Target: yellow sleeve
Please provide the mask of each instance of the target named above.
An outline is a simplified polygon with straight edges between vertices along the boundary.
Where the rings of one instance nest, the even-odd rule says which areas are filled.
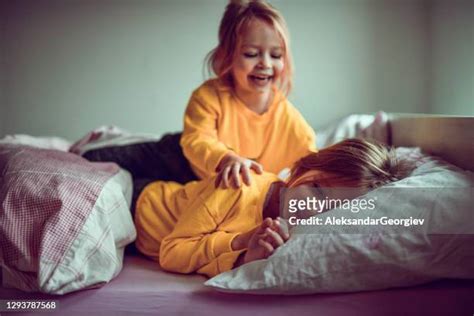
[[[194,208],[182,216],[178,221],[171,234],[163,239],[160,249],[160,264],[163,269],[174,272],[185,273],[197,272],[211,277],[223,272],[232,269],[235,262],[240,254],[246,250],[233,251],[231,245],[232,241],[239,233],[230,233],[223,231],[218,231],[217,228],[221,220],[211,213],[203,200],[196,209]],[[233,192],[230,190],[216,190],[215,199],[234,200],[231,196],[227,197],[222,195],[222,191]],[[219,212],[227,213],[228,210],[221,209]],[[227,205],[232,205],[233,203],[223,203]]]
[[[202,178],[206,178],[215,174],[217,166],[222,158],[231,151],[223,143],[218,140],[217,132],[218,120],[220,109],[218,97],[211,87],[204,85],[193,93],[187,107],[184,119],[184,128],[180,143],[183,149],[184,154],[191,164],[195,172]]]

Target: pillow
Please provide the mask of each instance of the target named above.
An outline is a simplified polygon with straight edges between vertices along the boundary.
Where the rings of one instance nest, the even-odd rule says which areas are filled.
[[[12,135],[8,135],[1,139],[0,140],[0,144],[11,144],[24,145],[41,148],[48,149],[53,149],[63,151],[68,151],[71,145],[71,144],[68,140],[58,137],[38,137],[22,134],[16,134]]]
[[[129,209],[132,188],[130,175],[115,164],[107,163],[91,163],[79,156],[70,153],[18,145],[0,145],[0,247],[0,262],[3,286],[12,287],[31,292],[41,292],[53,294],[63,294],[81,289],[99,286],[109,281],[119,273],[122,267],[124,247],[135,239],[136,233]]]
[[[388,121],[388,115],[384,112],[378,112],[374,115],[368,114],[353,114],[330,124],[324,128],[317,130],[317,147],[322,148],[326,147],[348,138],[363,138],[376,141],[387,144],[388,142],[388,128],[389,130]]]
[[[70,146],[69,151],[82,156],[88,151],[105,147],[131,145],[132,144],[159,140],[162,138],[158,135],[152,134],[133,134],[117,126],[100,126],[89,132],[87,134]]]
[[[328,218],[342,218],[357,219],[386,217],[395,219],[410,218],[424,218],[424,225],[418,227],[390,226],[342,226],[332,225],[322,226],[310,225],[293,227],[291,239],[266,260],[255,261],[219,275],[207,281],[205,285],[221,291],[261,294],[301,294],[374,290],[415,285],[443,278],[474,278],[474,222],[472,213],[474,178],[472,173],[463,171],[449,164],[421,155],[419,150],[398,149],[397,156],[412,157],[418,164],[411,176],[368,193],[360,199],[376,199],[375,208],[354,213],[342,208],[334,209],[316,216],[324,222]]]

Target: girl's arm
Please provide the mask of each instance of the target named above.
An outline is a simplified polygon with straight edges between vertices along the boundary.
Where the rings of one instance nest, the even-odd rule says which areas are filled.
[[[258,226],[245,233],[229,233],[216,230],[217,226],[215,220],[205,206],[189,213],[184,219],[179,221],[172,233],[163,240],[160,250],[160,264],[163,269],[174,272],[185,273],[197,272],[211,277],[239,266],[253,261],[268,258],[276,249],[284,244],[289,238],[288,226],[285,221],[280,218],[275,219],[267,218]]]
[[[212,93],[210,88],[203,86],[193,93],[186,110],[184,120],[184,128],[180,143],[183,149],[184,154],[191,164],[199,177],[206,178],[216,173],[217,166],[224,156],[232,152],[226,145],[219,141],[217,134],[218,120],[220,110],[217,96]]]
[[[185,113],[184,124],[184,130],[180,142],[185,156],[190,162],[194,170],[200,178],[206,178],[213,175],[217,172],[219,176],[216,182],[216,187],[220,185],[222,188],[237,187],[241,187],[241,178],[246,185],[250,185],[250,168],[261,175],[263,168],[261,165],[254,161],[241,157],[229,148],[218,139],[217,132],[218,121],[220,109],[218,98],[209,87],[204,86],[193,93]]]
[[[160,264],[163,269],[174,272],[185,273],[197,272],[211,277],[225,271],[231,270],[235,262],[239,256],[245,249],[235,250],[232,247],[232,241],[241,233],[231,233],[224,231],[219,231],[218,226],[230,210],[231,206],[238,202],[240,197],[239,190],[227,190],[217,189],[211,198],[216,202],[223,201],[222,208],[218,211],[221,216],[209,209],[205,201],[200,202],[200,203],[181,216],[171,234],[166,237],[162,242],[160,249]]]

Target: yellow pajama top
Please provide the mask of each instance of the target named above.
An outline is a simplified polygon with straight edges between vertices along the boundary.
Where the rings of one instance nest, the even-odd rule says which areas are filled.
[[[213,175],[220,161],[228,152],[233,151],[239,155],[256,161],[263,165],[264,170],[277,174],[283,169],[291,166],[300,158],[315,150],[315,133],[299,112],[287,99],[281,92],[274,88],[274,99],[267,112],[260,115],[252,111],[232,93],[232,89],[223,84],[217,79],[212,79],[207,81],[194,91],[187,106],[184,119],[184,129],[181,140],[181,146],[195,173],[202,179]]]
[[[264,201],[271,183],[278,180],[276,176],[270,173],[259,175],[252,174],[252,182],[250,186],[243,186],[238,189],[228,189],[214,188],[215,177],[199,181],[195,181],[182,185],[174,182],[156,181],[145,187],[137,201],[135,217],[135,223],[137,230],[136,247],[144,254],[158,261],[163,269],[174,272],[185,273],[197,272],[211,277],[225,271],[231,270],[238,257],[244,250],[232,251],[231,242],[238,234],[246,232],[260,224],[263,220],[262,215]]]

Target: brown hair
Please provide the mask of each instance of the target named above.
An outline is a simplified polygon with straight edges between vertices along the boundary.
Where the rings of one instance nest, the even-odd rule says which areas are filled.
[[[284,60],[284,67],[279,84],[279,88],[287,96],[291,90],[293,67],[291,53],[289,47],[289,32],[285,21],[283,17],[276,9],[266,2],[262,0],[231,0],[227,6],[220,23],[218,38],[218,45],[208,53],[205,59],[209,73],[213,72],[221,81],[233,88],[233,80],[231,71],[235,57],[239,50],[241,35],[253,19],[259,19],[271,25],[279,34],[282,40],[284,52],[283,56]]]
[[[296,162],[292,170],[291,176],[288,182],[289,186],[305,183],[311,182],[311,176],[308,180],[301,182],[300,177],[309,171],[314,170],[319,171],[323,173],[323,179],[312,178],[321,185],[320,181],[326,182],[333,186],[361,187],[362,188],[373,189],[388,183],[399,180],[407,176],[413,168],[407,161],[397,159],[394,150],[384,145],[361,139],[347,139],[331,146],[320,150],[319,152],[309,154]]]

